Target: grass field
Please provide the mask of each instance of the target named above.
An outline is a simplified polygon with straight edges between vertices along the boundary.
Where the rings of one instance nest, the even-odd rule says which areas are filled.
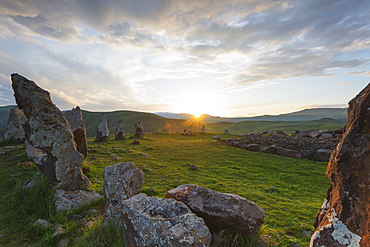
[[[134,145],[131,139],[117,141],[113,139],[107,142],[94,142],[92,137],[89,141],[89,154],[84,165],[84,171],[92,183],[91,189],[100,192],[103,186],[103,171],[106,166],[121,162],[134,162],[135,166],[144,170],[145,178],[142,192],[163,198],[167,191],[182,184],[191,183],[206,187],[220,192],[237,194],[260,205],[266,212],[267,216],[260,232],[260,240],[269,246],[308,246],[310,231],[314,230],[312,225],[315,217],[323,201],[329,182],[325,175],[326,163],[322,163],[305,160],[251,152],[245,150],[222,145],[209,139],[217,133],[198,134],[194,136],[185,136],[173,133],[162,133],[158,134],[147,134],[140,145]],[[91,228],[79,228],[77,222],[70,218],[72,213],[56,214],[53,208],[51,190],[34,164],[25,166],[23,162],[29,160],[24,153],[24,148],[7,148],[8,144],[3,142],[1,149],[6,151],[1,156],[0,166],[2,171],[0,175],[0,203],[5,206],[0,208],[0,246],[54,246],[63,238],[68,238],[70,246],[120,246],[123,240],[113,227],[99,227],[102,221],[101,216],[91,209],[101,212],[104,204],[103,200],[80,210],[86,213],[86,218],[97,223]],[[66,227],[67,233],[61,236],[53,237],[53,229],[44,230],[32,227],[32,223],[39,218],[43,218]],[[236,246],[256,246],[248,243],[248,238],[225,232],[223,246],[229,246],[236,240]],[[22,189],[24,182],[32,178],[39,181],[38,185],[30,190]],[[197,165],[197,170],[191,170],[188,165]],[[220,135],[224,138],[236,137],[232,135]],[[75,241],[76,237],[83,237],[79,243]]]

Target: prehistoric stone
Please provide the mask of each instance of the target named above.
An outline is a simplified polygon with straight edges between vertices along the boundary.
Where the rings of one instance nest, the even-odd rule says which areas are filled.
[[[136,122],[135,125],[135,131],[134,136],[137,138],[142,138],[144,135],[144,130],[143,126],[141,122]]]
[[[49,180],[57,185],[57,187],[68,190],[88,189],[89,185],[88,179],[83,173],[81,168],[83,159],[83,155],[76,150],[76,145],[73,139],[73,135],[70,126],[60,110],[51,102],[50,93],[37,86],[35,82],[29,80],[24,77],[16,74],[11,75],[15,99],[19,108],[23,110],[28,120],[25,125],[26,137],[30,143],[36,148],[43,150],[46,154],[36,157],[35,162],[40,170],[46,175]]]
[[[225,135],[229,135],[230,134],[228,129],[225,129],[224,132]]]
[[[369,183],[370,172],[370,82],[358,95],[349,102],[348,115],[348,123],[342,138],[330,158],[326,172],[327,177],[331,180],[331,185],[327,193],[325,201],[316,218],[315,225],[316,229],[311,239],[310,246],[314,247],[329,246],[359,246],[363,247],[370,246],[370,181]]]
[[[124,127],[123,120],[118,120],[116,128],[116,131],[115,135],[117,140],[121,140],[125,138],[126,134],[125,133]]]
[[[56,212],[58,213],[70,211],[73,211],[78,208],[84,205],[92,202],[98,200],[103,197],[103,196],[99,194],[100,193],[94,191],[90,192],[80,190],[70,191],[60,190],[56,190],[54,197]]]
[[[322,134],[318,131],[312,131],[308,133],[308,136],[312,138],[316,138],[320,136]]]
[[[97,130],[97,134],[96,139],[98,141],[107,141],[109,138],[110,133],[109,130],[107,121],[106,116],[106,114],[102,113],[100,119]]]
[[[326,162],[329,161],[330,156],[333,151],[334,150],[328,149],[318,149],[320,150],[316,150],[314,154],[312,159],[316,161],[322,162]]]
[[[26,140],[25,142],[26,146],[26,152],[27,156],[33,159],[34,159],[40,156],[41,155],[45,154],[45,152],[40,149],[38,149],[33,146]]]
[[[207,225],[211,230],[216,232],[223,229],[226,229],[246,235],[256,235],[264,221],[265,215],[265,211],[255,203],[251,202],[240,196],[232,194],[226,194],[210,190],[206,188],[191,184],[185,184],[171,190],[167,193],[166,198],[172,198],[184,203],[196,214],[204,219]]]
[[[183,203],[172,199],[164,199],[153,197],[149,197],[142,193],[123,201],[123,210],[122,219],[126,246],[171,246],[175,247],[196,246],[210,246],[211,234],[203,219],[197,216]]]
[[[276,147],[276,154],[280,155],[281,156],[289,157],[294,158],[300,158],[302,157],[302,153],[300,151],[287,149],[279,147]]]
[[[27,120],[27,118],[22,110],[17,107],[13,107],[10,111],[7,125],[6,126],[4,134],[4,140],[21,140],[26,138],[25,135],[25,124]]]
[[[144,174],[142,170],[135,167],[133,163],[128,162],[126,163],[119,163],[106,167],[104,171],[104,188],[105,200],[107,205],[106,210],[107,217],[111,220],[116,223],[120,223],[121,214],[123,206],[122,204],[123,200],[125,200],[139,193],[140,193],[142,186],[144,182]]]
[[[77,146],[76,148],[86,159],[88,153],[86,141],[86,131],[85,124],[83,119],[82,112],[79,106],[75,107],[77,108],[74,108],[69,112],[65,115],[66,118],[69,123],[73,133],[74,141],[75,141]]]

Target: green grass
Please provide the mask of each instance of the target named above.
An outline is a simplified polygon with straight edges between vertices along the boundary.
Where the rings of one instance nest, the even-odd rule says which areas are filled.
[[[198,134],[194,136],[185,136],[177,134],[162,133],[158,134],[147,134],[140,145],[133,145],[133,138],[119,141],[111,139],[107,142],[94,142],[92,137],[89,142],[89,154],[84,165],[84,171],[91,181],[91,190],[100,191],[103,186],[103,171],[106,166],[121,162],[134,162],[136,167],[143,169],[145,176],[143,191],[150,195],[164,197],[167,191],[182,184],[191,183],[206,187],[220,192],[237,194],[260,205],[266,212],[267,216],[260,232],[260,240],[269,246],[291,246],[297,243],[303,246],[308,246],[310,237],[304,236],[303,231],[314,231],[312,224],[329,186],[329,181],[325,176],[326,163],[322,163],[252,152],[219,144],[209,139],[217,133]],[[114,237],[117,233],[114,228],[100,228],[101,217],[90,215],[98,223],[94,229],[76,229],[76,222],[68,220],[68,214],[56,215],[49,197],[50,190],[35,166],[22,167],[21,163],[27,160],[23,148],[9,150],[5,155],[1,155],[0,196],[1,205],[9,205],[0,209],[0,234],[5,234],[0,240],[0,246],[54,246],[60,239],[52,238],[51,230],[38,232],[30,225],[38,218],[44,218],[67,227],[67,236],[71,246],[119,246],[123,237]],[[220,237],[224,240],[220,246],[228,246],[235,241],[237,246],[257,246],[257,240],[225,232]],[[39,189],[32,191],[25,197],[21,184],[29,178],[36,178],[40,182]],[[80,210],[88,212],[90,207],[102,210],[104,202],[99,202]],[[40,210],[27,210],[29,203],[35,203]],[[9,174],[23,172],[17,178],[18,182]],[[84,239],[78,243],[73,242],[79,235]],[[197,170],[191,170],[188,165],[197,165]],[[236,137],[221,134],[222,138]],[[149,192],[150,187],[154,187],[154,192]],[[8,202],[16,200],[17,205]]]

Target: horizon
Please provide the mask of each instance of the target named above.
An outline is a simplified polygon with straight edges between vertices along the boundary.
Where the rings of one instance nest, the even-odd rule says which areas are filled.
[[[156,112],[187,113],[197,116],[203,114],[226,117],[247,117],[284,114],[310,108],[346,108],[348,102],[360,92],[370,81],[370,11],[370,1],[362,0],[348,1],[303,1],[285,0],[275,1],[239,0],[214,2],[210,1],[127,0],[122,2],[111,0],[100,2],[82,1],[72,2],[63,0],[41,4],[34,0],[3,0],[0,4],[0,52],[2,59],[0,66],[0,105],[15,104],[9,74],[18,73],[50,92],[53,102],[61,109],[71,109],[77,106],[89,111],[114,111],[122,109],[144,112]]]

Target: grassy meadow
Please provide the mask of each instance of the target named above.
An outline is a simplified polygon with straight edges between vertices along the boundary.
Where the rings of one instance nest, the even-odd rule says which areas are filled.
[[[220,234],[224,241],[218,246],[308,246],[310,232],[314,230],[312,225],[329,186],[329,181],[325,176],[326,163],[315,162],[302,159],[296,159],[252,152],[219,144],[220,143],[209,139],[218,133],[198,134],[194,136],[185,136],[175,133],[146,134],[140,145],[132,145],[133,139],[117,140],[112,139],[107,142],[96,142],[90,137],[88,144],[89,154],[84,163],[83,171],[91,180],[91,189],[102,193],[103,181],[103,171],[106,166],[121,162],[132,162],[144,171],[145,179],[142,191],[149,195],[164,197],[167,191],[182,184],[191,183],[206,187],[220,192],[237,194],[260,205],[266,212],[267,216],[260,232],[259,239],[252,239],[226,232]],[[122,234],[111,226],[102,224],[102,216],[104,205],[104,200],[85,207],[74,213],[56,214],[52,202],[52,190],[35,166],[25,154],[23,143],[16,149],[6,142],[0,142],[0,149],[5,150],[5,154],[1,154],[0,195],[0,246],[57,246],[62,238],[68,239],[70,246],[122,246]],[[32,227],[32,223],[40,217],[51,222],[55,225],[47,230]],[[94,222],[91,227],[80,226],[78,221],[73,219],[73,215],[82,212],[86,214],[85,220]],[[68,230],[65,234],[53,237],[54,228],[58,223]],[[37,185],[29,189],[23,188],[24,183],[32,178],[38,181]],[[222,138],[236,137],[234,135],[221,135]],[[196,170],[189,169],[189,165],[196,165]]]

